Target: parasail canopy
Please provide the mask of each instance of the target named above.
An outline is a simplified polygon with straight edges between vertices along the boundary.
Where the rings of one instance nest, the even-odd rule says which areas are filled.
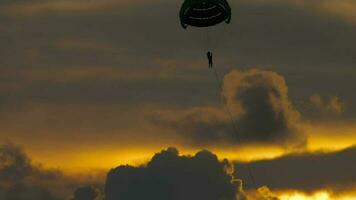
[[[183,28],[187,28],[188,26],[201,27],[206,27],[213,26],[225,21],[227,23],[229,23],[231,19],[231,8],[226,0],[185,0],[181,8],[180,13],[180,21]]]

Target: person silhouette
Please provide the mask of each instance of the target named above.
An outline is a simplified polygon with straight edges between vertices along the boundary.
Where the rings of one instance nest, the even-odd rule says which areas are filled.
[[[209,68],[212,68],[213,66],[213,59],[212,61],[213,57],[212,52],[210,51],[207,52],[207,56],[209,63]]]

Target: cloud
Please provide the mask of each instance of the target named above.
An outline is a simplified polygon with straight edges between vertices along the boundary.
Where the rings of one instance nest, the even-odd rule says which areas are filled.
[[[356,23],[355,18],[356,5],[355,1],[351,0],[341,0],[337,1],[331,0],[320,0],[316,1],[300,0],[255,0],[249,1],[243,0],[243,2],[246,2],[254,4],[266,5],[270,4],[275,5],[287,5],[306,10],[307,11],[314,12],[318,12],[339,17],[341,19],[346,20],[352,23]]]
[[[263,186],[257,189],[258,190],[253,190],[247,191],[248,196],[250,200],[279,200],[278,196],[271,191],[267,186]]]
[[[159,0],[152,0],[148,1],[136,0],[129,1],[125,0],[121,1],[105,0],[100,1],[92,0],[91,1],[85,0],[74,0],[76,1],[66,0],[51,1],[47,0],[15,1],[4,0],[5,9],[0,10],[10,16],[24,16],[49,15],[55,13],[82,13],[82,14],[100,11],[106,11],[125,7],[141,5],[157,5],[163,2]],[[268,0],[270,1],[262,0],[254,0],[250,1],[242,0],[241,3],[247,4],[270,5],[279,5],[290,6],[313,12],[319,12],[333,15],[354,23],[356,4],[353,0],[341,0],[337,1],[331,0],[308,1],[304,0]],[[179,4],[178,0],[173,2]]]
[[[64,14],[62,13],[82,13],[80,14],[91,13],[96,11],[111,10],[117,7],[127,7],[131,5],[139,4],[143,4],[143,2],[139,0],[135,1],[127,1],[125,0],[121,1],[105,0],[101,1],[91,0],[60,0],[56,1],[46,0],[37,0],[25,1],[19,0],[21,1],[4,1],[4,8],[0,9],[0,14],[3,13],[9,16],[16,17],[29,17],[39,15]]]
[[[352,0],[332,1],[334,0],[324,0],[321,6],[322,9],[330,13],[338,16],[351,22],[352,23],[356,23],[356,19],[355,21],[356,15],[356,2]]]
[[[207,151],[203,151],[199,152],[193,156],[180,156],[177,149],[173,148],[168,149],[154,155],[147,165],[139,167],[125,166],[120,166],[112,170],[108,173],[105,190],[107,200],[125,199],[136,200],[140,199],[173,200],[179,200],[183,199],[190,200],[202,199],[209,200],[224,199],[229,200],[246,199],[242,191],[241,181],[235,179],[231,174],[232,170],[231,166],[227,160],[219,161],[215,155]]]
[[[340,114],[344,112],[345,110],[345,104],[336,96],[332,96],[328,98],[324,98],[321,96],[317,94],[310,96],[309,99],[310,103],[314,106],[320,111],[326,112],[329,113]]]
[[[223,94],[225,101],[225,107],[231,112],[234,123],[236,125],[237,133],[231,129],[231,122],[227,113],[222,109],[211,107],[199,108],[195,108],[184,111],[166,112],[160,113],[150,118],[152,122],[158,125],[175,129],[178,133],[189,139],[193,139],[195,143],[209,145],[219,142],[235,144],[241,140],[245,142],[253,142],[272,143],[286,145],[299,146],[305,144],[305,139],[298,127],[300,121],[300,117],[298,111],[293,106],[289,99],[287,86],[283,77],[275,72],[254,69],[245,71],[233,71],[226,75],[224,79]]]
[[[0,199],[15,200],[19,199],[34,200],[65,200],[71,192],[71,188],[76,184],[76,182],[65,176],[59,171],[51,170],[45,170],[38,166],[33,165],[30,160],[20,147],[10,144],[5,144],[0,146]]]
[[[229,120],[225,113],[221,110],[217,108],[205,107],[198,107],[183,111],[163,111],[151,116],[149,116],[149,120],[155,124],[163,127],[167,127],[176,130],[183,138],[188,140],[192,139],[194,144],[203,145],[209,144],[213,141],[222,141],[227,142],[234,138],[233,134],[231,134],[230,126],[228,124]]]
[[[80,187],[75,190],[74,195],[74,200],[94,200],[99,196],[99,192],[94,188],[91,186],[87,186],[83,187]]]
[[[342,193],[342,191],[352,191],[352,188],[356,188],[356,172],[354,168],[356,161],[356,147],[351,147],[341,151],[326,153],[308,153],[287,155],[276,159],[270,160],[254,161],[256,162],[248,163],[252,170],[257,183],[260,185],[267,185],[274,190],[297,190],[309,192],[328,189],[337,193]],[[248,172],[245,167],[246,164],[240,163],[236,163],[235,168],[239,169],[239,173],[237,175],[239,178],[248,176]],[[250,187],[248,183],[247,187]]]
[[[226,99],[226,104],[232,111],[235,114],[238,130],[241,134],[245,134],[244,137],[250,140],[263,141],[285,141],[298,139],[298,134],[299,134],[297,126],[299,122],[299,113],[294,108],[288,97],[288,89],[283,77],[275,72],[258,70],[254,69],[255,70],[243,71],[233,71],[226,75],[224,79],[224,83],[223,94]]]
[[[276,200],[280,199],[266,186],[264,186],[259,188],[258,187],[258,192],[262,198],[262,199],[269,200]]]

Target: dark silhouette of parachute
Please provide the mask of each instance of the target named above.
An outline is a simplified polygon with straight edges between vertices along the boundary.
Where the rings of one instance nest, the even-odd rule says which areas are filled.
[[[224,21],[227,23],[229,23],[231,19],[231,8],[226,0],[185,0],[181,8],[180,13],[180,18],[181,24],[183,28],[187,28],[188,26],[201,27],[207,27],[216,25]]]

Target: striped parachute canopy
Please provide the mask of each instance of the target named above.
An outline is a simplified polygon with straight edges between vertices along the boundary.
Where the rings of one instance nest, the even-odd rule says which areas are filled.
[[[180,21],[183,28],[187,28],[188,26],[201,27],[207,27],[216,25],[224,21],[227,23],[229,23],[231,19],[231,8],[226,0],[185,0],[181,8],[180,13]]]

